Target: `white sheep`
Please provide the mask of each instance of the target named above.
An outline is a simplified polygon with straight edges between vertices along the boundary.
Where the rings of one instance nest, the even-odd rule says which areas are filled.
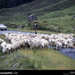
[[[1,47],[2,51],[4,52],[8,52],[12,49],[10,47],[11,45],[5,42],[3,42],[0,47]]]
[[[49,44],[52,49],[53,44],[52,46],[52,39],[49,39]]]
[[[35,47],[38,48],[38,47],[42,48],[43,44],[40,40],[32,40],[32,38],[29,42],[30,47],[31,49]]]
[[[27,49],[25,48],[29,47],[29,41],[31,40],[27,39],[24,39],[23,44],[23,48]]]
[[[66,46],[66,52],[68,52],[68,49],[71,48],[70,51],[71,51],[73,47],[74,50],[74,47],[72,43],[68,43]]]
[[[8,52],[6,47],[5,47],[2,49],[3,53]]]
[[[20,45],[17,41],[15,44],[14,42],[11,46],[12,50],[16,50],[21,47],[20,46]]]
[[[4,51],[7,52],[11,52],[12,46],[11,48],[12,45],[7,43],[6,47],[2,49],[6,50]]]
[[[27,33],[29,34],[23,34],[19,32],[17,33],[3,33],[5,37],[6,40],[10,42],[8,43],[12,43],[10,44],[6,43],[3,45],[2,45],[4,41],[3,41],[1,45],[3,53],[4,52],[9,52],[13,50],[17,50],[15,49],[22,47],[27,48],[29,46],[31,49],[35,47],[40,47],[40,48],[44,47],[42,48],[47,47],[49,48],[49,44],[51,46],[55,46],[56,49],[60,48],[61,50],[61,47],[67,48],[67,46],[69,46],[71,42],[73,45],[75,49],[74,37],[73,39],[74,35],[75,34],[61,34],[63,33],[57,34],[46,35],[48,34],[44,35],[46,34],[39,34],[35,35],[37,34],[33,34]],[[69,41],[69,45],[68,44]]]
[[[56,49],[60,48],[61,50],[62,46],[62,43],[58,41],[55,41],[56,45]]]
[[[6,47],[6,42],[4,42],[6,41],[2,42],[0,47],[2,48]]]
[[[46,47],[49,48],[49,42],[47,40],[43,39],[39,40],[42,42],[43,49],[44,48]]]

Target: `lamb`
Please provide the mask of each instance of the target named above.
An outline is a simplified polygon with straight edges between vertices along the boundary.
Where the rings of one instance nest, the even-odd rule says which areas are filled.
[[[12,44],[18,42],[14,39],[10,39],[10,43]]]
[[[49,39],[49,44],[52,49],[52,39]]]
[[[52,42],[52,46],[56,46],[55,39],[52,39],[51,42]]]
[[[6,47],[5,47],[2,49],[6,52],[10,52],[12,48],[11,47],[12,45],[7,43]]]
[[[68,41],[64,39],[62,43],[64,49],[65,47],[66,49],[66,43],[67,45]]]
[[[9,36],[10,33],[7,33],[3,32],[4,37]]]
[[[10,52],[8,51],[12,49],[9,48],[11,45],[5,42],[3,42],[0,47],[1,47],[3,52],[5,53],[6,52]]]
[[[71,51],[73,47],[74,50],[74,46],[73,43],[69,42],[66,44],[66,52],[68,52],[68,48],[72,48],[69,50]]]
[[[15,44],[14,42],[11,46],[11,49],[14,50],[18,49],[19,47],[20,49],[20,45],[17,41]]]
[[[4,38],[9,42],[11,41],[9,40],[13,37],[11,36],[12,37],[7,36]]]
[[[12,44],[6,43],[5,42],[1,44],[1,45],[3,49],[1,50],[5,53],[6,52],[10,52],[14,50],[18,50],[16,49],[20,48],[20,46],[24,43],[21,41],[17,42]]]
[[[40,40],[34,40],[30,39],[29,44],[31,49],[35,47],[38,48],[38,47],[42,48],[43,44]]]
[[[23,48],[27,49],[25,48],[29,47],[29,41],[31,40],[27,39],[24,39],[23,44]]]
[[[6,47],[5,47],[2,49],[3,53],[9,52],[9,50],[8,52]]]
[[[56,45],[56,49],[60,48],[61,50],[62,44],[62,43],[58,41],[55,41]]]
[[[6,42],[4,42],[6,41],[2,42],[0,47],[2,48],[6,47]]]
[[[50,48],[48,47],[49,43],[47,40],[43,39],[39,40],[42,42],[43,49],[45,47]]]
[[[61,49],[62,48],[62,44],[59,40],[58,42],[58,39],[49,39],[49,45],[51,46],[55,46],[56,49],[60,48]]]

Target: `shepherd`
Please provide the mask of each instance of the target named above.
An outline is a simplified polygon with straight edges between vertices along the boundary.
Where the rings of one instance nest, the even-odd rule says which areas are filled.
[[[35,34],[37,34],[37,23],[35,21],[34,26]]]

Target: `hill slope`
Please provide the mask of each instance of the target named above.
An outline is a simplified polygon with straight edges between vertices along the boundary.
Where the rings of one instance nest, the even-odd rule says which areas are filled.
[[[49,6],[62,0],[51,0],[53,1],[47,0],[46,1],[44,0],[39,1],[41,0],[35,0],[35,1],[28,3],[15,7],[2,9],[1,8],[0,13],[1,17],[3,15],[4,16],[8,16],[13,15],[17,13],[22,13],[29,12],[33,10],[39,9],[45,7],[49,5]],[[10,13],[10,14],[9,15],[9,13]]]
[[[25,3],[35,1],[33,0],[0,0],[0,8],[6,8],[18,6]]]
[[[28,23],[27,20],[29,15],[33,13],[37,15],[39,24],[41,27],[39,29],[50,30],[51,23],[52,24],[58,24],[59,26],[62,25],[60,26],[64,25],[67,26],[68,24],[68,26],[72,25],[71,29],[73,26],[74,28],[75,23],[75,19],[73,17],[75,14],[75,0],[53,0],[49,1],[51,0],[45,0],[47,1],[43,0],[39,1],[41,0],[34,0],[33,2],[27,3],[16,7],[10,8],[5,9],[7,8],[5,8],[0,10],[0,23],[3,23],[9,27],[10,27],[10,24],[14,24],[18,26],[18,25],[22,25],[24,26],[28,25],[30,26],[31,24],[31,27],[28,28],[32,29],[32,25],[33,24]],[[44,25],[48,25],[50,26],[46,26],[47,27],[46,29],[45,27]],[[66,17],[68,17],[67,21],[66,22]],[[45,20],[46,18],[46,22],[44,22]],[[43,29],[42,24],[44,27]],[[59,20],[60,18],[61,20],[61,21]],[[55,30],[54,28],[53,30]],[[62,18],[64,19],[61,19]],[[48,28],[50,28],[48,29],[47,28]]]
[[[41,0],[35,0],[35,1],[21,5],[16,7],[10,8],[1,9],[0,12],[1,17],[3,15],[4,16],[8,16],[13,15],[17,13],[20,13],[31,12],[32,10],[41,9],[43,10],[40,12],[51,12],[57,10],[61,10],[65,8],[67,8],[74,5],[75,3],[75,1],[73,0],[45,0],[47,1],[43,0],[39,1]],[[10,14],[9,15],[9,13],[10,13]]]

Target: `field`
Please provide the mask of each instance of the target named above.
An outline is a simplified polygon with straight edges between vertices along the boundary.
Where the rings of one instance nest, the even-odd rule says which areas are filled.
[[[0,49],[0,70],[75,70],[75,60],[71,58],[70,58],[67,56],[60,53],[56,50],[50,49],[52,48],[48,49],[47,48],[43,49],[39,49],[35,48],[32,50],[29,48],[25,49],[21,48],[17,51],[15,51],[11,53],[5,53],[7,54],[3,53]],[[4,39],[4,36],[2,35],[0,35],[0,38]]]
[[[50,0],[40,0],[42,1],[38,0],[34,0],[33,2],[27,3],[19,6],[8,8],[1,8],[0,11],[0,24],[5,24],[8,28],[8,30],[13,30],[29,32],[34,32],[34,22],[37,22],[38,26],[38,31],[36,32],[40,33],[53,34],[53,33],[57,34],[59,33],[63,33],[68,34],[66,33],[71,33],[75,34],[75,0],[56,0],[58,2],[55,2],[55,0],[51,0],[53,1],[50,3],[49,4]],[[25,49],[21,48],[17,51],[15,51],[11,53],[8,53],[4,54],[0,49],[0,70],[75,70],[75,60],[71,58],[70,58],[67,56],[60,53],[56,50],[50,49],[52,48],[48,49],[35,49],[35,47],[32,51],[30,48]],[[28,22],[28,20],[27,20],[29,15],[31,15],[32,14],[36,14],[38,19],[37,21]],[[0,34],[0,38],[4,39],[4,36]],[[19,29],[17,28],[22,27]],[[35,4],[36,3],[38,4]]]

